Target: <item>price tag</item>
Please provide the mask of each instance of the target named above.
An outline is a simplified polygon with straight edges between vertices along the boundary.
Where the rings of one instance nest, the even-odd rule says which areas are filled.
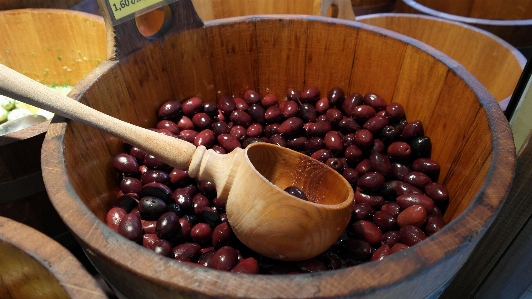
[[[115,22],[118,23],[125,21],[130,18],[125,17],[131,16],[140,11],[145,10],[149,8],[154,9],[167,4],[167,1],[163,0],[108,0],[108,6],[114,16]]]

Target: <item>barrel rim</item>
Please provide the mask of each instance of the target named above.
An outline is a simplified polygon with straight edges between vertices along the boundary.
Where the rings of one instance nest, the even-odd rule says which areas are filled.
[[[407,5],[424,13],[432,16],[437,17],[448,19],[454,21],[480,25],[501,26],[532,26],[532,19],[516,20],[505,20],[487,19],[467,17],[455,15],[433,9],[416,2],[416,0],[399,0],[404,2]]]

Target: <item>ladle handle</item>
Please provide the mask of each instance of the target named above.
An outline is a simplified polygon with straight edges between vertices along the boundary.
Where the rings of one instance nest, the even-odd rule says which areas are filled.
[[[63,95],[52,89],[1,64],[0,65],[0,94],[10,97],[90,126],[115,136],[150,153],[159,159],[175,167],[182,169],[188,169],[191,160],[196,150],[196,146],[188,142],[139,127],[112,117]]]

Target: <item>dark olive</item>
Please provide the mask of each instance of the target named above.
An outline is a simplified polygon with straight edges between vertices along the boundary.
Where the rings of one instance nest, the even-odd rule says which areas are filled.
[[[287,187],[283,190],[291,195],[304,200],[308,200],[308,199],[306,195],[300,188],[293,186],[289,186]]]
[[[432,146],[430,138],[426,136],[422,136],[420,137],[416,137],[412,139],[409,143],[409,144],[411,148],[411,157],[416,158],[430,158],[432,149]]]

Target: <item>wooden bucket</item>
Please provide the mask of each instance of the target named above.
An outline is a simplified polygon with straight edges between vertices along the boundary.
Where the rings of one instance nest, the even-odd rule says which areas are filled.
[[[376,14],[357,17],[357,21],[391,30],[411,37],[421,41],[441,51],[461,64],[485,86],[500,104],[502,109],[506,108],[526,63],[526,58],[516,49],[505,41],[486,31],[465,24],[428,16],[413,14]]]
[[[42,298],[103,299],[107,297],[96,281],[73,255],[63,247],[52,239],[28,226],[4,217],[0,217],[0,298],[10,299],[25,298]]]
[[[106,40],[105,25],[101,17],[85,13],[65,10],[45,9],[25,9],[19,10],[0,11],[0,63],[47,85],[75,85],[106,58]],[[48,199],[42,178],[40,154],[43,140],[50,121],[48,121],[0,137],[0,216],[8,217],[35,228],[56,239],[62,243],[70,241],[68,230],[61,220]]]
[[[351,0],[352,5],[355,15],[358,16],[370,14],[391,12],[395,10],[396,0]]]
[[[343,19],[354,20],[354,15],[348,0],[297,0],[293,1],[277,0],[263,0],[259,1],[249,0],[191,0],[198,14],[203,21],[207,21],[216,19],[261,14],[298,14],[337,17]]]
[[[398,2],[397,11],[402,12],[424,14],[449,20],[461,22],[483,29],[496,35],[508,42],[521,51],[527,58],[532,54],[532,0],[494,0],[489,2],[477,0],[449,0],[445,1],[435,0],[402,0]]]
[[[348,93],[377,91],[388,102],[403,103],[409,119],[422,121],[433,146],[432,157],[442,165],[440,179],[449,189],[451,201],[444,217],[448,224],[441,231],[418,244],[378,262],[371,262],[340,270],[294,275],[241,275],[175,262],[122,237],[105,224],[106,215],[119,193],[117,174],[110,165],[114,156],[124,150],[122,141],[76,122],[58,121],[50,125],[42,150],[43,177],[52,202],[87,254],[92,263],[109,283],[128,298],[174,298],[177,294],[185,298],[425,298],[449,281],[465,261],[497,213],[511,184],[515,165],[515,152],[509,125],[493,96],[463,67],[440,52],[414,39],[373,26],[331,18],[300,16],[258,16],[223,19],[203,23],[197,16],[190,0],[183,0],[172,3],[162,10],[175,17],[160,38],[148,39],[139,33],[134,18],[113,25],[116,57],[98,67],[73,92],[79,101],[112,116],[143,127],[155,126],[157,108],[165,101],[199,96],[206,101],[215,101],[223,95],[240,96],[248,89],[271,93],[283,101],[288,86],[300,90],[311,85],[323,91],[339,85]],[[113,22],[110,12],[104,11],[105,22]]]

